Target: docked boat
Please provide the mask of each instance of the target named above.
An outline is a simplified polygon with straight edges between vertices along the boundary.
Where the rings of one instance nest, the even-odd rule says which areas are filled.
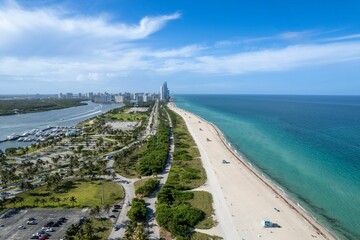
[[[10,141],[18,139],[20,136],[14,133],[6,137],[7,138],[5,139]]]

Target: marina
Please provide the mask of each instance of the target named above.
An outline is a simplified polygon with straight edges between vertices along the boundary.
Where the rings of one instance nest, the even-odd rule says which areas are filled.
[[[49,137],[56,137],[66,133],[66,131],[73,130],[73,127],[85,120],[97,116],[110,110],[116,108],[123,106],[122,104],[106,104],[94,103],[90,101],[86,101],[87,105],[43,112],[5,116],[0,116],[0,149],[4,151],[5,149],[13,147],[23,147],[28,146],[34,143],[43,141]]]

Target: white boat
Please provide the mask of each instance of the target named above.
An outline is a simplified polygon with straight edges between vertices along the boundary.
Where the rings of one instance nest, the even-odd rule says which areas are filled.
[[[20,136],[14,133],[6,137],[7,138],[5,139],[10,141],[18,139]]]

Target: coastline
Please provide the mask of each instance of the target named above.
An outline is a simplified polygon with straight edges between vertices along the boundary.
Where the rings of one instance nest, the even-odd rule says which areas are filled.
[[[251,239],[255,237],[260,238],[264,236],[268,239],[299,239],[337,239],[337,237],[322,225],[300,205],[296,202],[289,198],[283,189],[267,178],[256,169],[237,152],[226,139],[223,133],[212,123],[192,113],[177,107],[174,103],[170,103],[168,107],[183,117],[189,130],[197,144],[201,153],[201,148],[206,152],[201,155],[203,161],[204,154],[211,156],[211,149],[207,148],[206,143],[199,141],[198,137],[203,137],[206,130],[210,130],[209,136],[212,136],[211,142],[218,142],[217,151],[221,151],[232,157],[229,163],[232,164],[234,159],[238,165],[233,170],[233,175],[234,179],[244,174],[246,179],[255,186],[243,185],[242,187],[232,181],[233,186],[229,186],[229,182],[219,179],[220,189],[229,188],[233,190],[227,192],[223,190],[224,199],[233,199],[238,200],[240,196],[250,202],[245,208],[240,206],[235,213],[231,209],[234,204],[227,201],[227,210],[231,212],[232,219],[247,212],[252,208],[256,215],[261,215],[263,210],[259,210],[255,204],[259,204],[263,207],[265,212],[269,212],[269,208],[281,212],[273,205],[280,206],[282,217],[277,216],[271,213],[266,214],[271,216],[271,220],[275,219],[275,223],[279,223],[282,228],[259,228],[260,224],[259,217],[253,217],[253,224],[248,224],[240,219],[233,220],[233,224],[237,229],[237,239]],[[232,191],[246,192],[251,193],[251,186],[260,192],[249,199]],[[216,216],[219,220],[219,224],[223,227],[226,225],[232,225],[227,222],[222,223],[225,217]],[[224,213],[223,205],[219,210],[214,201],[216,215]],[[215,166],[216,162],[212,161],[212,167],[219,171],[216,175],[220,175],[219,168]],[[265,200],[258,200],[259,195],[266,195]],[[244,231],[243,226],[238,226],[238,223],[248,225]],[[203,163],[204,167],[208,175],[209,167]],[[205,130],[198,126],[204,126],[208,125]],[[256,221],[254,219],[258,220],[257,226],[254,225]],[[196,121],[191,122],[191,117]],[[250,226],[253,231],[248,231]],[[200,130],[197,135],[196,129]],[[241,231],[246,233],[242,235]],[[225,175],[229,174],[225,171]],[[222,183],[226,183],[225,187]],[[252,214],[250,213],[250,219]]]

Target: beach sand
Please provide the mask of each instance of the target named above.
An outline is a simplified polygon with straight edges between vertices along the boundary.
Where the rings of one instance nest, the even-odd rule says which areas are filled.
[[[195,115],[184,110],[177,108],[173,103],[169,103],[169,107],[183,117],[190,132],[199,148],[203,164],[207,174],[207,182],[205,187],[213,196],[216,219],[219,224],[212,233],[222,236],[226,240],[246,239],[287,240],[322,239],[337,239],[332,235],[301,208],[287,197],[284,193],[271,182],[256,171],[252,166],[233,151],[225,141],[221,133],[215,126]],[[282,226],[277,228],[264,228],[261,223],[265,219]],[[224,159],[229,163],[222,163]]]

